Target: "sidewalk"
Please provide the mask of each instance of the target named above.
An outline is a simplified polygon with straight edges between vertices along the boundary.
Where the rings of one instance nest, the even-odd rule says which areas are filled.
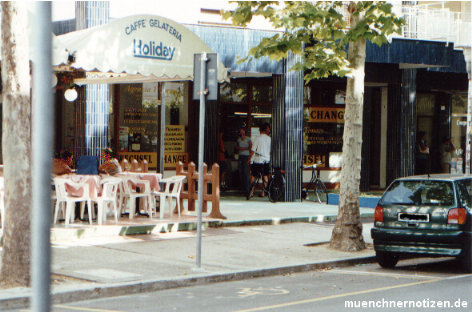
[[[196,229],[197,220],[195,212],[185,216],[161,220],[155,218],[151,221],[143,216],[133,219],[121,218],[117,226],[111,219],[103,226],[76,224],[68,228],[60,225],[52,229],[52,270],[53,276],[52,295],[54,303],[60,303],[164,289],[216,282],[312,270],[374,261],[372,247],[357,253],[341,252],[329,249],[327,245],[331,235],[332,224],[323,221],[333,221],[337,214],[337,206],[316,204],[308,201],[297,203],[270,203],[266,199],[254,198],[248,201],[240,197],[225,197],[221,199],[220,210],[227,220],[204,219],[201,260],[201,269],[196,267],[196,231],[187,231]],[[27,306],[31,290],[16,288],[0,290],[0,310]],[[371,244],[369,223],[364,225],[364,240]],[[361,208],[361,216],[370,218],[374,213],[372,208]],[[125,235],[130,233],[146,234],[142,235]]]

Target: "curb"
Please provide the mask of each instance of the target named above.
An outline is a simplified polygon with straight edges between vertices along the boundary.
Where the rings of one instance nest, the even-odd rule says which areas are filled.
[[[88,287],[81,289],[52,291],[51,296],[51,300],[52,304],[68,303],[87,299],[87,300],[134,294],[170,289],[230,281],[235,281],[253,278],[305,272],[316,270],[348,266],[371,263],[375,262],[375,256],[368,256],[341,260],[337,260],[280,267],[218,274],[212,274],[205,276],[197,276],[182,278],[174,278],[163,280],[154,280],[113,284],[106,286],[98,286]],[[0,310],[11,309],[25,308],[29,306],[31,293],[31,289],[29,288],[24,291],[22,295],[12,296],[10,298],[0,299]]]
[[[197,230],[197,221],[188,221],[186,222],[171,222],[164,224],[154,224],[115,226],[110,226],[104,229],[90,228],[82,228],[74,230],[70,228],[68,230],[62,229],[53,229],[51,236],[52,242],[59,234],[63,238],[65,234],[72,239],[79,239],[96,235],[118,235],[122,236],[129,235],[144,235],[183,231],[190,231]],[[232,221],[214,220],[202,221],[202,229],[214,228],[248,226],[275,225],[293,223],[312,223],[333,222],[337,220],[337,215],[317,215],[313,216],[276,218],[272,218],[253,220],[236,220]],[[360,214],[361,218],[372,218],[374,214],[369,212]]]

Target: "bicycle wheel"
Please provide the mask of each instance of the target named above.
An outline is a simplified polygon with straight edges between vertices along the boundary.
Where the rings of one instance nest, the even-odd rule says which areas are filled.
[[[319,203],[327,203],[328,197],[328,193],[326,187],[322,181],[318,179],[315,183],[315,188],[314,186],[316,197]]]
[[[316,195],[314,194],[316,193],[315,190],[314,184],[311,180],[306,186],[302,188],[302,194],[301,196],[303,200],[315,200]]]
[[[268,196],[270,201],[273,202],[282,201],[284,198],[284,189],[285,181],[284,177],[281,175],[279,176],[275,176],[270,182],[268,188]]]

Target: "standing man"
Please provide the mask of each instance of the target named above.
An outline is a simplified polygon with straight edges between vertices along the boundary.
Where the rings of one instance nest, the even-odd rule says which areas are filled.
[[[268,185],[269,171],[270,156],[271,148],[270,127],[268,123],[266,123],[259,127],[260,134],[254,141],[252,147],[249,159],[253,161],[251,183],[253,182],[255,176],[262,176],[263,178],[264,187],[260,196],[264,198],[265,194],[264,188]],[[253,194],[249,193],[247,199],[253,196]]]

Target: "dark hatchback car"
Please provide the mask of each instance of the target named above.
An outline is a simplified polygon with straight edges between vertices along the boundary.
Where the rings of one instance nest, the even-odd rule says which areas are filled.
[[[439,174],[435,175],[414,176],[396,179],[384,193],[375,209],[374,218],[374,226],[371,231],[377,261],[382,267],[391,268],[395,266],[400,258],[404,256],[455,256],[467,271],[471,271],[472,213],[472,175],[457,175]]]

